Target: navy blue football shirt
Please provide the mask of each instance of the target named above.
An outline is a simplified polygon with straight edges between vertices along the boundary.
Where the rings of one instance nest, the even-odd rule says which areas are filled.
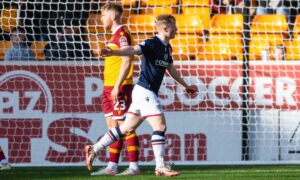
[[[142,58],[141,65],[141,70],[139,78],[137,84],[143,87],[152,91],[157,95],[160,87],[166,70],[169,65],[169,64],[173,63],[172,54],[172,49],[170,45],[171,44],[167,44],[162,41],[156,36],[146,40],[140,44],[139,45],[141,49]]]

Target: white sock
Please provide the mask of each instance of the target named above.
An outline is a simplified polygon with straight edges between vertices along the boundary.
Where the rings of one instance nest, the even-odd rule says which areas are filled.
[[[164,166],[164,157],[165,145],[165,141],[164,132],[162,131],[154,131],[152,135],[151,142],[153,149],[154,154],[156,162],[156,167],[159,167]]]
[[[117,171],[118,167],[118,164],[114,162],[109,161],[107,167],[109,169],[114,170],[112,171]]]
[[[138,162],[130,162],[129,164],[129,168],[135,170],[135,171],[139,170],[139,167]]]
[[[105,149],[106,146],[103,144],[109,144],[111,140],[108,134],[106,133],[97,143],[93,145],[94,152],[97,153],[101,150],[104,149]]]
[[[117,141],[123,137],[123,135],[120,130],[118,126],[108,131],[97,143],[93,145],[94,152],[97,153],[102,149],[103,149],[107,147],[113,143]]]

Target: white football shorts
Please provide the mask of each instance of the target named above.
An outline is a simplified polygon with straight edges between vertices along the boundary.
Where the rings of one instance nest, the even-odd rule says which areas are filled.
[[[127,113],[135,114],[140,116],[145,119],[145,118],[153,116],[160,116],[163,112],[160,102],[157,95],[153,92],[141,86],[137,85],[136,84],[132,92],[132,102]]]

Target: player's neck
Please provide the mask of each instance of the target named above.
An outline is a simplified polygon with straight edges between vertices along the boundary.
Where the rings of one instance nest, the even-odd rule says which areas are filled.
[[[169,44],[170,39],[163,35],[159,34],[156,35],[160,38],[159,39],[163,41],[167,44]]]
[[[114,32],[112,33],[116,32],[117,29],[121,26],[123,25],[119,22],[115,22],[112,24],[111,31],[112,32]]]

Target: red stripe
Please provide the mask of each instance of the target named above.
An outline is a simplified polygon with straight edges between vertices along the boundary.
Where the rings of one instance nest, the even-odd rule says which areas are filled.
[[[149,117],[160,116],[162,115],[160,114],[156,114],[152,115],[142,116],[143,119],[144,117],[144,119]]]
[[[140,115],[132,112],[128,112],[126,113],[132,114],[137,116],[141,116]]]

